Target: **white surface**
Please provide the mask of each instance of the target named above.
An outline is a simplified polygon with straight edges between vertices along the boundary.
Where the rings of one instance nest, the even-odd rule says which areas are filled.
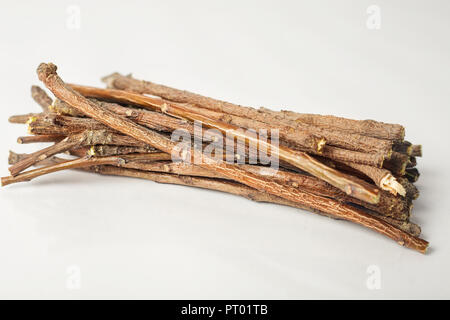
[[[421,197],[415,204],[413,220],[422,226],[424,238],[430,241],[431,248],[426,256],[401,247],[389,239],[350,223],[336,221],[291,208],[257,203],[221,193],[123,178],[105,177],[76,172],[62,172],[0,189],[0,298],[371,298],[450,298],[449,213],[449,177],[448,161],[450,82],[450,3],[446,1],[311,1],[276,1],[178,1],[2,1],[0,13],[1,76],[0,141],[2,175],[7,175],[7,150],[27,152],[39,147],[15,145],[16,136],[25,134],[25,126],[6,123],[9,115],[40,110],[30,98],[29,86],[38,82],[34,71],[40,62],[51,61],[59,66],[59,73],[65,81],[100,86],[99,78],[114,71],[131,72],[138,77],[246,105],[275,107],[281,106],[298,111],[330,114],[404,124],[407,129],[407,140],[424,144],[424,158],[419,159]],[[368,30],[366,8],[374,3],[381,8],[381,30]],[[66,28],[67,5],[76,4],[81,10],[80,30]],[[381,272],[381,290],[369,290],[366,285],[370,265],[377,265]],[[81,271],[81,288],[71,291],[66,285],[71,276],[66,272],[74,264]]]

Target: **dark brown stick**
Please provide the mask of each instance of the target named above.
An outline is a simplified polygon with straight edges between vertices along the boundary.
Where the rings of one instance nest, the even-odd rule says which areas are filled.
[[[393,151],[392,154],[391,158],[388,160],[384,161],[383,166],[384,168],[389,170],[392,174],[400,176],[404,175],[406,167],[409,162],[409,158],[410,157],[405,154]]]
[[[413,147],[410,141],[396,141],[393,145],[393,151],[399,152],[407,155],[411,155]]]

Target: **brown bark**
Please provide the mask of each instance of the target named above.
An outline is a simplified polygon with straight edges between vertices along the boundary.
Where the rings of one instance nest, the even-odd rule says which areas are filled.
[[[176,117],[180,117],[192,121],[197,121],[202,122],[205,126],[216,129],[223,132],[229,130],[238,130],[242,128],[237,125],[220,121],[220,115],[212,112],[206,112],[199,113],[193,112],[185,106],[167,101],[124,91],[111,89],[109,90],[71,84],[71,87],[86,97],[92,97],[107,100],[111,100],[122,103],[131,104],[155,111],[159,111]],[[324,141],[321,137],[315,137],[308,133],[300,134],[297,140],[291,142],[305,150],[316,153],[322,149]],[[255,130],[264,129],[271,129],[267,125],[261,124],[254,120],[254,125],[250,128]],[[247,119],[240,119],[244,122],[248,123]],[[280,135],[284,131],[280,130]]]
[[[295,121],[327,129],[336,130],[352,134],[356,134],[384,139],[395,140],[403,140],[404,136],[404,127],[394,124],[388,124],[371,120],[354,120],[331,116],[325,116],[309,114],[302,114],[284,111],[278,112],[272,111],[262,108],[258,110],[253,108],[241,106],[192,93],[187,91],[183,91],[146,81],[137,80],[130,77],[125,77],[117,73],[115,73],[102,79],[111,88],[126,90],[142,94],[145,93],[161,97],[175,102],[188,103],[216,111],[231,114],[261,121],[263,118],[266,123],[286,123],[285,120]]]
[[[21,115],[16,115],[10,116],[8,120],[10,123],[25,124],[32,118],[41,114],[35,113],[31,113],[27,114]]]
[[[33,85],[31,88],[31,95],[34,101],[38,103],[40,105],[44,112],[48,112],[49,107],[52,103],[52,99],[48,96],[44,90],[38,86]]]
[[[412,150],[411,155],[417,157],[422,157],[422,145],[412,145]]]
[[[122,155],[134,153],[161,153],[153,147],[139,147],[125,146],[103,145],[95,145],[90,147],[87,153],[91,156],[105,156]]]
[[[410,141],[396,141],[393,145],[393,151],[399,152],[407,155],[411,155],[413,147]]]
[[[69,105],[63,101],[59,99],[55,99],[48,109],[53,112],[62,115],[76,117],[84,117],[85,115]]]
[[[405,170],[407,165],[409,161],[409,157],[405,154],[393,151],[392,154],[391,158],[383,162],[383,168],[387,169],[388,170],[393,174],[395,175],[402,176],[405,174]]]
[[[332,130],[297,122],[287,119],[282,119],[274,112],[264,109],[257,110],[252,108],[244,107],[200,96],[190,93],[162,86],[163,90],[158,90],[150,92],[145,92],[145,88],[140,85],[145,82],[139,81],[137,88],[132,85],[136,80],[124,77],[111,75],[110,87],[140,93],[149,93],[175,102],[190,103],[185,106],[196,113],[219,121],[223,121],[240,127],[256,129],[263,128],[281,129],[280,136],[291,144],[297,145],[303,151],[311,151],[301,147],[306,135],[311,135],[325,138],[327,144],[346,149],[355,151],[379,153],[383,154],[387,157],[392,148],[392,142],[388,141],[356,134],[348,133]],[[167,96],[160,93],[169,91],[174,93]],[[154,83],[149,86],[153,88]]]
[[[411,199],[409,200],[414,200],[418,198],[420,194],[419,191],[416,186],[412,183],[405,177],[397,177],[398,182],[402,184],[406,191],[406,198]]]
[[[358,164],[350,162],[345,162],[344,165],[356,170],[362,173],[368,177],[381,189],[389,192],[395,195],[400,194],[401,196],[405,196],[406,191],[400,183],[396,179],[389,170],[384,169],[366,165]]]
[[[344,162],[351,162],[366,165],[377,167],[381,168],[385,161],[385,157],[383,154],[379,154],[365,153],[338,148],[331,146],[325,146],[322,152],[321,156],[334,160]]]
[[[58,142],[65,138],[65,136],[61,135],[37,135],[33,136],[24,136],[18,137],[17,142],[17,143],[22,144],[36,143],[49,142]]]

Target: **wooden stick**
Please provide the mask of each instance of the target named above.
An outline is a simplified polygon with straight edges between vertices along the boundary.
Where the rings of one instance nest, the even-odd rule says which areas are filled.
[[[410,157],[405,154],[398,152],[393,151],[392,154],[391,158],[387,160],[383,163],[383,167],[387,169],[395,175],[401,176],[405,174],[405,170],[407,165],[409,162],[409,158]]]
[[[409,181],[413,183],[417,181],[420,175],[420,174],[417,168],[409,168],[405,170],[405,176]]]
[[[404,128],[396,124],[388,124],[371,120],[354,120],[331,116],[326,116],[282,111],[278,112],[273,111],[263,108],[257,109],[241,106],[226,102],[221,101],[186,91],[179,90],[165,86],[146,81],[133,79],[132,77],[126,77],[115,73],[101,79],[111,88],[133,91],[133,92],[150,94],[164,98],[175,102],[188,103],[198,106],[216,111],[242,116],[257,120],[264,120],[270,123],[287,123],[283,121],[288,120],[319,127],[367,136],[384,139],[395,140],[403,140],[404,136]]]
[[[364,174],[368,177],[381,189],[389,192],[395,195],[400,194],[401,196],[405,196],[406,192],[404,188],[396,179],[389,170],[366,165],[358,164],[350,162],[344,162],[343,164],[356,170]]]
[[[36,135],[34,136],[24,136],[18,137],[17,142],[17,143],[22,144],[36,143],[49,142],[58,142],[64,139],[66,137],[62,135]]]
[[[422,157],[422,145],[412,145],[412,150],[411,155],[417,157]]]
[[[25,124],[30,120],[30,118],[34,117],[40,114],[36,113],[28,113],[30,114],[18,115],[14,115],[9,117],[8,120],[10,123]]]
[[[393,145],[393,151],[399,152],[407,155],[410,156],[412,152],[413,147],[410,141],[396,141]]]
[[[47,112],[49,107],[52,103],[52,99],[48,96],[44,90],[38,86],[33,85],[31,88],[31,95],[34,101],[38,103],[40,105],[44,112]]]

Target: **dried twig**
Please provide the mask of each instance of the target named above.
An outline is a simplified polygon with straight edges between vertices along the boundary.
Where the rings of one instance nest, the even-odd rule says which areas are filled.
[[[52,99],[48,96],[44,90],[38,86],[33,85],[31,88],[31,93],[32,97],[42,108],[44,112],[47,112],[49,107],[52,103]]]

